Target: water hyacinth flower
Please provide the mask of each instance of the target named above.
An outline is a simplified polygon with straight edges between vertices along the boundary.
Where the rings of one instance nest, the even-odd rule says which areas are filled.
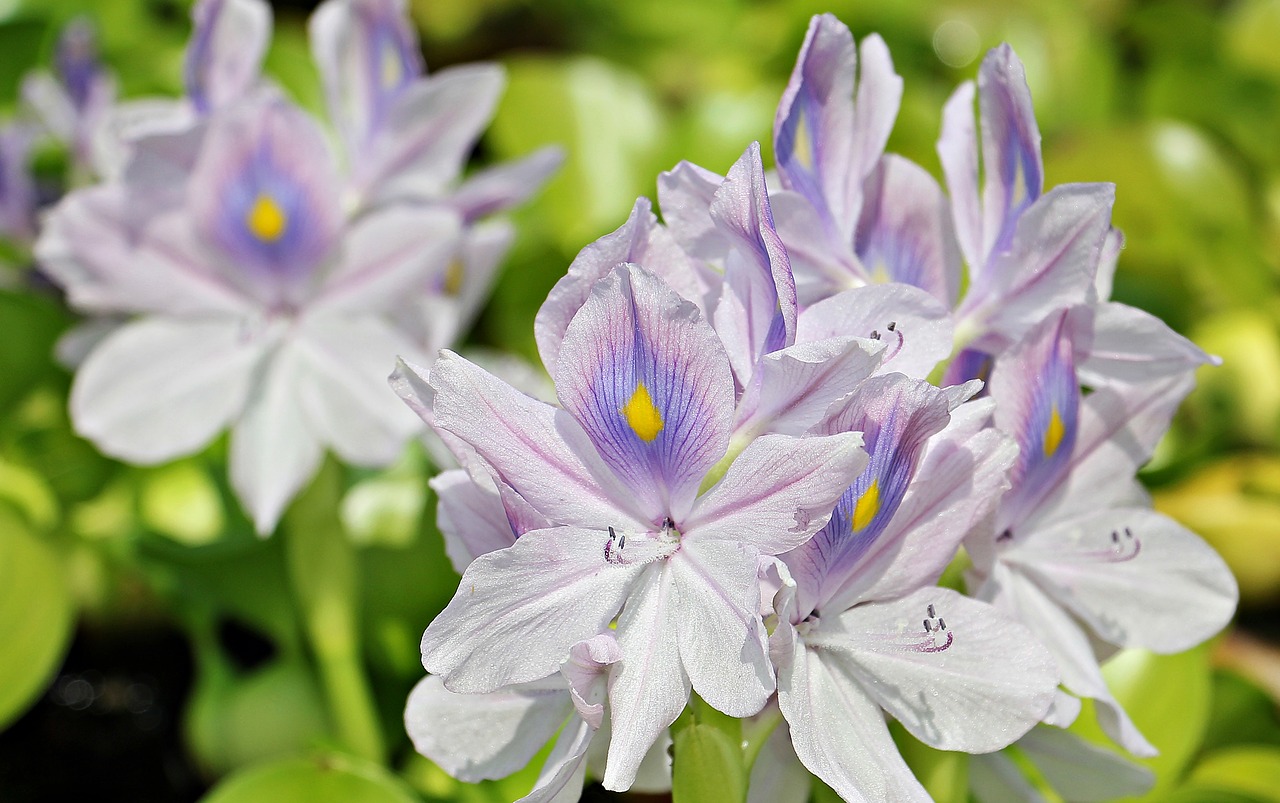
[[[30,125],[19,122],[10,122],[0,127],[0,237],[21,244],[29,244],[36,234],[37,194],[35,180],[30,168],[31,148],[37,135]]]
[[[981,122],[982,194],[979,198],[979,141],[973,114],[975,87],[965,82],[946,103],[937,149],[950,192],[956,239],[969,269],[970,286],[956,311],[959,345],[994,354],[1020,340],[1033,326],[1056,311],[1096,301],[1095,278],[1109,246],[1120,236],[1109,227],[1115,187],[1109,184],[1065,184],[1044,193],[1040,138],[1022,63],[1007,44],[988,52],[980,68],[977,91]]]
[[[997,405],[995,425],[1017,440],[1021,449],[1010,492],[1002,501],[991,528],[971,535],[966,544],[974,562],[972,581],[975,597],[989,600],[1031,626],[1055,655],[1066,691],[1096,700],[1100,726],[1118,743],[1139,757],[1155,752],[1107,689],[1098,667],[1097,644],[1143,648],[1163,653],[1183,652],[1218,632],[1234,613],[1238,593],[1234,579],[1222,559],[1194,533],[1151,509],[1133,474],[1147,458],[1187,389],[1189,376],[1174,375],[1142,386],[1141,391],[1103,386],[1082,397],[1075,367],[1089,335],[1090,316],[1085,309],[1064,312],[1045,321],[995,365],[989,390]],[[1060,694],[1051,722],[1069,724],[1080,708],[1075,699]]]
[[[761,558],[798,546],[823,524],[835,502],[861,468],[863,456],[854,433],[808,438],[763,435],[745,448],[718,483],[699,494],[704,476],[726,455],[735,393],[728,357],[698,310],[641,267],[623,265],[597,283],[566,331],[554,372],[561,409],[522,396],[460,358],[444,354],[428,375],[434,426],[482,460],[498,484],[509,488],[554,526],[522,533],[512,547],[481,555],[466,569],[457,596],[423,635],[424,665],[455,692],[480,693],[545,677],[558,667],[574,643],[606,631],[615,616],[622,659],[610,673],[609,691],[612,731],[604,781],[607,788],[627,789],[649,747],[681,712],[692,690],[726,713],[743,717],[761,709],[775,686],[761,622],[758,571]]]
[[[86,181],[96,170],[95,138],[116,99],[116,82],[99,61],[96,33],[92,24],[86,18],[76,18],[63,29],[56,46],[53,72],[38,71],[25,76],[21,89],[24,102],[33,110],[45,129],[55,140],[69,148],[78,181]]]
[[[607,632],[573,645],[559,672],[551,677],[482,694],[457,694],[446,689],[439,676],[431,675],[421,680],[409,697],[405,713],[406,728],[419,752],[433,760],[455,778],[466,781],[500,778],[519,770],[560,730],[556,742],[531,792],[517,803],[571,803],[579,799],[588,765],[594,763],[593,743],[610,735],[605,709],[609,668],[623,657],[615,635]],[[666,752],[669,742],[658,741],[642,761],[632,788],[638,791],[669,791],[670,771]]]
[[[286,504],[316,468],[326,446],[358,465],[388,463],[417,426],[375,382],[394,353],[417,353],[412,341],[389,324],[382,313],[447,265],[461,228],[455,213],[443,208],[392,207],[348,222],[337,203],[342,188],[336,163],[313,120],[281,99],[265,94],[212,119],[178,206],[157,214],[133,198],[145,188],[109,184],[71,194],[52,212],[36,251],[45,270],[66,288],[72,304],[93,312],[139,315],[106,337],[79,367],[70,403],[76,428],[110,455],[137,462],[161,462],[199,448],[231,424],[231,480],[262,534],[270,532]]]
[[[936,748],[981,753],[1002,748],[1041,719],[1049,707],[1058,678],[1050,655],[1027,629],[991,607],[934,585],[963,537],[985,520],[1005,487],[1015,451],[1010,440],[985,426],[993,406],[986,400],[959,406],[977,387],[942,390],[895,373],[866,380],[830,424],[834,429],[862,431],[871,462],[841,499],[828,524],[804,545],[780,557],[788,568],[774,604],[778,621],[770,641],[778,670],[778,700],[795,752],[804,766],[848,799],[929,800],[928,796],[897,753],[883,720],[882,707],[920,740]]]
[[[224,428],[231,427],[231,481],[261,533],[270,533],[287,503],[314,471],[326,448],[357,465],[386,465],[421,424],[384,389],[383,376],[398,354],[422,363],[461,332],[482,301],[512,232],[506,223],[475,219],[532,193],[555,160],[542,160],[536,177],[525,170],[518,192],[487,179],[483,212],[447,197],[501,90],[501,72],[492,66],[459,67],[425,79],[418,63],[382,102],[388,119],[363,145],[384,157],[385,182],[361,170],[355,151],[334,152],[319,124],[262,79],[258,70],[270,36],[271,9],[259,0],[204,0],[192,10],[195,27],[185,63],[186,99],[135,115],[132,127],[121,124],[113,179],[68,196],[49,217],[36,251],[45,271],[65,288],[72,304],[85,312],[125,320],[88,350],[72,392],[72,416],[77,429],[110,455],[140,463],[160,462],[199,449]],[[328,0],[320,18],[380,9],[377,29],[356,29],[357,40],[394,29],[399,43],[417,45],[401,5]],[[347,61],[321,73],[338,84],[368,79],[368,66]],[[438,189],[433,197],[381,193],[389,182]]]

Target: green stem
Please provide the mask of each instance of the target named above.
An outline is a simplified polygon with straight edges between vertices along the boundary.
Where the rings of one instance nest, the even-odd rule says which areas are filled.
[[[749,774],[760,752],[770,736],[783,719],[780,709],[773,706],[768,707],[753,720],[744,722],[742,729],[742,743],[744,755],[744,767]]]
[[[386,750],[374,700],[362,664],[356,617],[358,595],[355,551],[340,526],[336,507],[341,490],[338,466],[328,461],[308,490],[296,500],[285,519],[286,555],[290,578],[317,665],[322,684],[339,737],[344,746],[354,754],[379,763],[386,763]]]

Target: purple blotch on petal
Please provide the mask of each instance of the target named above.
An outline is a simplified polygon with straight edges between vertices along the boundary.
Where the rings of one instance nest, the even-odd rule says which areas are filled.
[[[912,480],[926,441],[943,429],[950,420],[946,398],[940,390],[922,381],[895,374],[871,377],[852,394],[844,409],[825,427],[829,432],[862,431],[869,464],[841,498],[827,525],[786,559],[806,562],[812,570],[805,575],[820,577],[821,588],[801,588],[799,592],[800,608],[812,609],[825,603],[828,593],[837,590],[892,519]]]
[[[582,424],[603,459],[636,494],[656,526],[668,515],[679,521],[691,505],[702,477],[727,451],[734,390],[726,356],[709,326],[699,318],[695,305],[677,296],[657,277],[637,267],[621,267],[600,281],[567,330],[555,378],[563,406]]]

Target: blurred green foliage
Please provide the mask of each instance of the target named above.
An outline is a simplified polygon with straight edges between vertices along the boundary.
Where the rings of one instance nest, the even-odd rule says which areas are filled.
[[[1276,715],[1280,631],[1266,627],[1280,601],[1280,52],[1280,0],[1100,0],[942,1],[684,0],[411,0],[429,67],[494,58],[508,67],[509,89],[476,163],[522,155],[547,142],[565,146],[567,165],[538,198],[515,214],[520,237],[472,341],[536,358],[531,321],[541,299],[583,245],[621,224],[636,195],[654,196],[654,176],[684,158],[723,172],[751,140],[761,140],[768,160],[773,112],[811,14],[832,10],[860,35],[883,35],[905,80],[905,102],[889,146],[939,174],[934,148],[942,103],[991,45],[1009,40],[1025,62],[1042,131],[1048,184],[1096,179],[1118,184],[1115,221],[1128,235],[1114,289],[1118,299],[1149,309],[1226,361],[1206,371],[1146,474],[1158,507],[1204,535],[1226,557],[1242,583],[1242,625],[1213,645],[1170,658],[1124,653],[1106,669],[1118,697],[1161,750],[1152,801],[1280,801],[1280,727]],[[15,268],[0,275],[0,641],[0,727],[14,720],[42,694],[67,647],[74,626],[107,632],[168,622],[189,634],[196,675],[184,718],[187,748],[209,780],[232,772],[207,800],[509,800],[531,785],[536,767],[504,782],[464,788],[410,750],[399,721],[405,696],[420,674],[416,646],[421,630],[450,597],[457,579],[445,558],[424,478],[428,462],[418,448],[384,473],[328,467],[293,515],[272,541],[257,539],[226,486],[225,443],[173,465],[143,470],[104,459],[71,431],[64,411],[69,375],[53,360],[53,344],[73,319],[50,288]],[[18,82],[29,68],[47,66],[57,30],[71,17],[88,13],[100,29],[103,53],[127,97],[178,93],[189,9],[181,0],[2,0],[0,12],[0,115],[16,115]],[[281,6],[266,69],[303,104],[319,110],[321,93],[306,45],[304,3]],[[963,766],[907,745],[909,759],[941,798],[963,800]],[[269,641],[273,655],[252,669],[238,666],[215,635],[229,618]],[[342,698],[363,694],[377,721],[361,721]],[[1105,744],[1088,709],[1075,730]],[[714,752],[719,730],[688,732]],[[348,753],[385,760],[402,778]]]

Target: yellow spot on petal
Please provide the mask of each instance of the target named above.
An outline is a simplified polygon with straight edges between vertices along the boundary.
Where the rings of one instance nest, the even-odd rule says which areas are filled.
[[[382,48],[381,59],[381,79],[383,88],[389,90],[394,88],[401,82],[403,75],[402,63],[399,54],[393,46],[387,45]]]
[[[794,130],[793,147],[792,157],[805,169],[813,170],[814,165],[814,156],[809,129],[808,118],[801,112],[797,124]]]
[[[866,528],[876,516],[880,507],[878,480],[874,480],[864,493],[859,497],[856,503],[852,520],[851,529],[856,532]]]
[[[1046,458],[1052,457],[1059,447],[1064,435],[1064,424],[1055,404],[1051,410],[1050,418],[1045,430],[1043,449]]]
[[[653,441],[663,428],[664,422],[649,393],[643,383],[638,383],[635,390],[627,403],[621,411],[632,429],[641,440],[647,443]]]
[[[881,284],[893,281],[887,263],[883,260],[877,260],[874,267],[871,272],[870,281],[873,283]]]
[[[461,261],[455,259],[450,263],[446,269],[444,277],[443,288],[444,293],[450,296],[457,296],[461,291],[464,279],[464,267]]]
[[[257,238],[265,242],[274,242],[282,236],[288,224],[287,216],[274,199],[268,194],[263,193],[258,195],[252,207],[246,216],[246,224],[250,232]]]

